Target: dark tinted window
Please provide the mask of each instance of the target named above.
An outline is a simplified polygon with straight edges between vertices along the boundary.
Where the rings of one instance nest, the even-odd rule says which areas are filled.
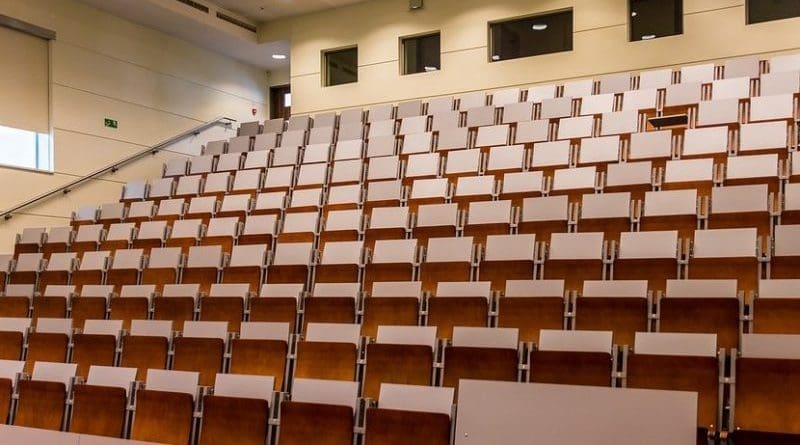
[[[682,0],[629,0],[630,20],[630,41],[646,40],[679,34],[683,34]]]
[[[747,5],[747,23],[756,23],[783,19],[800,16],[800,0],[748,0]]]
[[[494,23],[490,24],[491,41],[490,56],[490,61],[497,61],[573,50],[573,15],[572,10],[558,12]]]
[[[410,74],[434,71],[441,69],[440,54],[440,33],[422,36],[412,37],[402,39],[403,63],[403,74]]]
[[[357,47],[344,49],[324,52],[324,59],[325,67],[324,71],[325,81],[325,86],[332,86],[349,83],[358,82],[358,54]]]

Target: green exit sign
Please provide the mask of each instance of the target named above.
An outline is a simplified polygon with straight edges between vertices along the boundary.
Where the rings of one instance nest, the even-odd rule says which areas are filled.
[[[105,118],[104,121],[104,126],[110,128],[117,129],[118,127],[118,121],[113,119]]]

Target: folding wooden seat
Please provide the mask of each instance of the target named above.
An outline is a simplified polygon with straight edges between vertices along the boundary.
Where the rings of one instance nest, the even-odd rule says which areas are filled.
[[[310,143],[304,149],[301,163],[304,165],[317,163],[326,164],[331,161],[331,139],[333,135],[333,128],[327,128],[312,130],[312,136],[319,138],[322,138],[322,142],[316,142]],[[315,135],[315,132],[319,132],[324,129],[325,134],[319,135]],[[301,177],[302,175],[302,168],[301,170]]]
[[[622,92],[622,107],[621,111],[628,111],[632,110],[637,111],[641,111],[654,113],[658,106],[658,90],[654,88],[645,88],[647,89],[629,90]]]
[[[115,363],[117,347],[122,329],[122,320],[85,320],[82,331],[73,335],[73,346],[71,358],[71,362],[78,365],[76,374],[85,379],[89,374],[91,366],[113,366]]]
[[[123,324],[123,329],[130,329],[131,325],[131,320],[138,319],[143,320],[149,318],[150,306],[155,294],[155,285],[123,285],[119,292],[119,296],[110,299],[110,309],[109,318],[113,320],[122,320]]]
[[[735,386],[732,390],[732,410],[728,429],[735,443],[750,444],[768,443],[773,444],[789,444],[797,441],[800,436],[800,426],[798,422],[800,412],[796,396],[795,397],[800,364],[800,354],[797,348],[798,335],[745,334],[742,340],[741,357],[736,357],[731,366],[735,375]]]
[[[245,136],[254,136],[261,133],[264,127],[257,121],[251,122],[241,122],[237,130],[238,137]],[[281,119],[281,129],[283,124]]]
[[[290,213],[285,214],[282,220],[281,229],[276,239],[280,242],[309,242],[314,241],[319,228],[318,214],[317,210],[312,212]]]
[[[679,232],[674,230],[666,230],[664,231],[636,232],[625,232],[621,233],[619,249],[614,260],[612,271],[612,278],[619,281],[624,280],[647,280],[647,289],[653,291],[665,291],[667,280],[681,278],[681,260],[689,245],[684,246],[679,240]]]
[[[538,85],[528,88],[526,96],[527,100],[531,102],[537,103],[541,103],[543,99],[555,98],[557,94],[557,86],[553,84],[548,85]]]
[[[631,135],[639,131],[640,127],[642,127],[643,115],[634,110],[629,110],[625,111],[609,112],[601,114],[600,122],[599,136],[621,135],[623,138],[627,138]]]
[[[363,141],[359,138],[352,140],[348,140],[342,139],[341,129],[340,128],[339,139],[334,148],[333,160],[334,162],[338,161],[360,159],[363,157],[364,151]]]
[[[185,284],[199,284],[201,292],[206,293],[212,285],[218,282],[227,254],[224,254],[220,245],[212,245],[210,246],[194,246],[189,249],[186,262],[181,274],[181,282]]]
[[[640,89],[647,88],[655,88],[662,89],[671,84],[673,79],[673,70],[668,68],[664,69],[645,71],[641,72],[638,77],[638,85]]]
[[[66,415],[66,405],[77,365],[61,363],[52,363],[42,360],[32,367],[31,380],[22,380],[17,383],[17,405],[13,425],[17,426],[57,431],[61,431],[65,425]]]
[[[310,295],[303,300],[303,332],[305,332],[309,323],[354,323],[356,316],[356,311],[360,304],[359,282],[350,282],[324,283],[316,282]]]
[[[239,170],[233,175],[233,183],[228,194],[237,195],[246,195],[252,197],[261,190],[262,185],[264,178],[264,171],[258,166],[251,166],[255,169]],[[248,156],[249,161],[253,156]],[[245,163],[245,169],[249,165]]]
[[[219,155],[227,151],[227,141],[223,140],[217,140],[215,141],[210,141],[202,147],[202,155]]]
[[[123,222],[127,216],[128,208],[125,203],[119,202],[114,203],[107,203],[101,205],[98,212],[97,223],[102,224],[107,229],[110,224]]]
[[[0,255],[0,292],[4,291],[8,276],[11,271],[11,269],[13,262],[13,255]]]
[[[76,269],[78,261],[76,252],[68,252],[66,253],[53,253],[48,260],[44,261],[45,265],[39,275],[38,284],[38,289],[43,289],[50,285],[69,284],[73,273]]]
[[[697,105],[702,99],[702,86],[701,82],[683,82],[670,85],[667,84],[664,99],[664,103],[662,106],[662,113],[665,115],[684,114],[688,114],[695,111]]]
[[[519,124],[523,122],[533,121],[534,103],[529,101],[527,102],[523,102],[507,103],[501,106],[495,105],[497,107],[501,109],[501,114],[502,118],[500,122],[503,124]]]
[[[618,135],[581,139],[579,149],[576,156],[578,166],[596,165],[600,171],[606,171],[607,164],[616,163],[620,160],[620,138]]]
[[[172,320],[174,329],[178,331],[183,329],[184,322],[194,320],[200,296],[200,284],[170,284],[164,286],[161,296],[157,294],[153,300],[153,311],[152,318],[155,320]]]
[[[63,227],[51,227],[43,244],[41,250],[45,258],[49,258],[54,253],[69,252],[75,235],[75,233],[71,227],[65,226]]]
[[[360,340],[360,325],[356,324],[336,323],[309,323],[304,340],[297,342],[297,355],[294,372],[294,379],[316,378],[331,380],[342,380],[355,381]]]
[[[631,200],[643,201],[645,197],[645,193],[654,189],[653,182],[655,176],[651,161],[643,161],[641,162],[627,162],[607,165],[607,170],[604,175],[601,173],[600,185],[605,192],[609,193],[626,191],[631,194]]]
[[[42,246],[47,235],[45,228],[24,228],[21,234],[17,234],[16,236],[14,248],[14,258],[17,258],[20,254],[27,253],[38,253]]]
[[[436,151],[438,152],[463,149],[468,148],[470,144],[470,135],[467,127],[453,127],[451,128],[441,128],[438,130],[436,142]],[[434,116],[434,126],[438,117]]]
[[[556,135],[556,139],[560,140],[567,139],[578,139],[584,137],[589,137],[593,135],[594,131],[594,120],[592,116],[578,116],[580,117],[563,118],[559,120]]]
[[[79,253],[95,251],[106,236],[106,232],[102,224],[84,224],[79,226],[75,235],[70,251]]]
[[[729,59],[725,61],[723,66],[724,68],[723,74],[725,79],[739,77],[754,78],[759,77],[760,71],[759,60],[754,57],[745,57],[739,58]]]
[[[712,127],[715,128],[733,129],[737,127],[740,120],[741,109],[739,98],[729,98],[725,99],[717,99],[699,102],[696,124],[699,127],[705,127],[713,125],[720,125],[720,127]],[[684,133],[686,137],[699,129],[689,129]]]
[[[396,240],[384,239],[377,239],[370,258],[365,267],[363,290],[369,292],[373,290],[372,283],[379,281],[410,281],[414,279],[418,263],[418,243],[416,239],[400,239]]]
[[[360,282],[361,278],[361,272],[364,266],[364,245],[363,241],[338,241],[336,242],[329,242],[321,249],[321,253],[315,267],[315,282]]]
[[[105,283],[106,273],[111,262],[111,251],[94,251],[92,252],[86,252],[83,256],[74,272],[72,273],[71,282],[78,290],[87,285],[97,285]]]
[[[235,284],[215,284],[211,285],[208,296],[201,299],[200,321],[209,321],[226,322],[229,330],[238,333],[240,330],[241,323],[245,316],[245,311],[250,295],[250,285],[245,283],[237,283]]]
[[[362,300],[362,335],[367,337],[374,338],[378,331],[379,326],[410,326],[419,324],[420,302],[422,297],[421,282],[406,281],[402,282],[374,282],[372,292]]]
[[[738,154],[763,153],[778,153],[782,160],[786,155],[791,133],[788,131],[786,122],[765,122],[761,123],[756,123],[744,124],[740,126],[739,135]]]
[[[409,156],[406,166],[404,178],[404,184],[409,185],[416,180],[423,179],[436,178],[440,176],[441,170],[441,156],[437,153],[428,153],[424,154],[418,154]]]
[[[749,76],[744,76],[726,75],[724,79],[720,79],[712,81],[711,89],[712,99],[715,101],[727,99],[746,99],[750,97],[751,89],[750,80]],[[758,73],[756,72],[754,77],[758,77]]]
[[[43,270],[45,262],[42,253],[21,253],[14,263],[11,271],[8,275],[8,283],[6,289],[13,284],[28,284],[33,285],[33,291],[35,289],[39,276]]]
[[[423,104],[421,100],[413,100],[409,101],[403,102],[397,104],[396,113],[396,118],[401,119],[408,118],[416,116],[421,116],[423,113]]]
[[[162,201],[172,197],[176,187],[177,181],[173,178],[167,178],[155,179],[150,181],[147,188],[147,199],[158,204]]]
[[[496,187],[495,178],[489,174],[485,176],[474,176],[458,177],[455,186],[455,191],[452,197],[452,201],[458,203],[462,210],[470,203],[477,200],[484,200],[488,201],[494,198],[496,194]]]
[[[391,135],[374,136],[368,140],[366,146],[365,157],[368,158],[388,156],[392,156],[397,154],[398,144],[399,138],[398,140],[395,135]]]
[[[769,73],[762,73],[760,77],[760,96],[771,96],[785,94],[793,94],[800,90],[800,76],[797,71],[772,71]]]
[[[221,205],[215,216],[218,218],[224,218],[235,217],[241,220],[245,219],[255,204],[253,200],[249,195],[226,195],[223,200]]]
[[[764,96],[750,98],[749,121],[753,122],[779,120],[785,121],[794,119],[797,115],[796,110],[796,103],[793,94],[785,94],[769,96]]]
[[[305,285],[304,283],[281,283],[277,284],[270,283],[262,285],[258,297],[250,299],[250,306],[249,321],[268,322],[284,322],[290,324],[290,330],[292,333],[296,332],[296,321],[298,314],[298,309],[303,298]]]
[[[268,246],[272,245],[273,241],[277,235],[278,217],[273,214],[265,214],[261,215],[251,215],[246,218],[241,233],[238,238],[238,245],[260,244],[264,244]]]
[[[360,184],[363,178],[364,163],[359,159],[348,159],[334,162],[332,168],[329,184],[334,185]],[[378,163],[377,159],[384,159],[382,158],[375,158]]]
[[[37,361],[63,363],[67,362],[69,346],[71,341],[72,333],[72,320],[61,318],[40,318],[34,322],[34,331],[27,335],[26,372],[30,373]]]
[[[464,327],[455,326],[453,330],[452,344],[444,349],[442,386],[451,387],[458,391],[458,383],[460,379],[507,381],[517,381],[519,373],[518,340],[518,329],[509,328]]]
[[[695,231],[693,248],[688,267],[688,278],[713,279],[737,279],[739,289],[748,292],[756,290],[758,281],[761,275],[760,270],[761,247],[756,228],[738,228],[736,229],[719,229],[699,230]]]
[[[118,250],[111,261],[111,265],[106,274],[106,284],[113,285],[118,291],[121,286],[138,284],[142,272],[145,255],[145,249],[130,249],[128,250]]]
[[[291,131],[304,130],[302,131],[308,130],[311,126],[312,121],[310,116],[307,115],[299,116],[296,115],[289,118],[286,125],[286,130],[284,134]],[[303,143],[298,145],[304,145]]]
[[[530,365],[529,380],[536,383],[600,386],[611,386],[614,361],[612,355],[612,333],[608,331],[566,331],[542,329],[539,336],[538,348],[531,352],[529,361]]]
[[[73,320],[73,325],[82,326],[85,320],[92,319],[105,319],[109,308],[109,301],[114,295],[114,285],[84,285],[78,293],[73,295],[70,301],[70,315]]]
[[[495,124],[495,107],[493,106],[481,105],[483,106],[474,107],[466,110],[466,128],[474,128],[487,126],[491,126]]]
[[[157,211],[157,204],[153,201],[139,201],[130,203],[128,214],[126,221],[134,224],[138,227],[141,222],[146,221],[150,221],[155,215]]]
[[[748,185],[721,187],[716,187],[712,189],[710,212],[708,220],[708,227],[712,229],[734,228],[744,226],[755,227],[759,237],[765,237],[770,235],[772,227],[772,211],[774,204],[774,195],[769,192],[767,184]]]
[[[183,255],[180,247],[168,247],[152,249],[146,264],[141,273],[141,284],[155,284],[159,290],[166,285],[177,283],[180,277],[180,271],[183,265]]]
[[[376,445],[395,444],[407,441],[423,445],[445,445],[450,443],[452,405],[454,401],[454,391],[450,388],[434,388],[426,386],[418,386],[391,384],[385,384],[380,387],[377,408],[369,409],[366,414],[365,445]]]
[[[550,140],[551,132],[551,125],[549,120],[545,119],[541,119],[537,120],[530,120],[517,123],[512,140],[514,144],[525,144],[529,145]]]
[[[211,173],[206,176],[201,195],[217,198],[220,198],[228,193],[232,187],[233,175],[229,172],[220,172],[216,173]]]
[[[133,240],[138,230],[135,223],[116,223],[109,226],[107,235],[103,241],[99,244],[99,249],[113,252],[130,248]]]
[[[535,117],[538,119],[544,119],[557,120],[572,116],[573,110],[573,95],[564,95],[563,97],[542,99],[537,115]]]
[[[518,230],[519,233],[535,233],[537,240],[544,241],[549,241],[552,234],[558,233],[567,232],[570,219],[569,212],[569,204],[567,196],[551,196],[546,197],[526,198],[522,200],[522,210]]]
[[[295,167],[290,165],[291,166],[277,167],[272,167],[267,170],[262,190],[267,191],[288,191],[292,186],[294,182],[295,171]]]
[[[698,442],[707,443],[708,439],[722,429],[722,383],[724,367],[724,355],[718,355],[715,334],[685,334],[636,332],[634,353],[627,355],[626,386],[632,388],[696,392],[698,396],[697,416],[698,434]]]
[[[776,153],[768,154],[729,157],[724,167],[720,166],[719,172],[718,176],[724,176],[722,181],[724,185],[735,185],[766,184],[771,194],[777,194],[779,190],[780,178],[784,172],[784,162],[780,160],[780,156]]]
[[[208,224],[209,219],[214,217],[219,208],[220,203],[215,196],[211,196],[205,197],[192,198],[192,199],[186,212],[183,217],[185,219],[197,219],[201,220],[203,224]],[[175,223],[173,223],[173,232],[175,227]]]
[[[35,294],[31,300],[32,306],[32,311],[31,316],[34,320],[41,317],[48,318],[67,318],[67,311],[71,301],[75,294],[75,286],[71,285],[47,285],[41,295]]]
[[[365,246],[371,249],[374,248],[376,240],[400,239],[404,239],[411,230],[411,223],[409,207],[377,207],[372,209],[369,224],[365,231]]]
[[[597,115],[614,111],[615,93],[600,93],[602,94],[587,95],[580,97],[579,116],[593,115]]]
[[[5,425],[9,423],[13,397],[16,391],[17,383],[19,376],[23,373],[24,361],[8,360],[0,359],[0,424]]]
[[[511,88],[507,89],[498,91],[494,91],[491,96],[491,104],[496,108],[500,108],[506,105],[521,102],[521,92],[519,88]]]
[[[274,156],[283,157],[279,153],[282,149],[286,149],[287,155],[288,157],[288,150],[295,150],[306,145],[307,131],[304,129],[288,129],[281,134],[279,146],[274,151]],[[272,165],[288,165],[283,163],[275,164]],[[292,164],[296,163],[296,158],[295,160]]]
[[[218,155],[218,159],[220,159],[227,154],[242,153],[250,151],[252,144],[253,137],[259,134],[260,127],[255,129],[250,128],[246,133],[241,133],[237,136],[229,139],[226,153]],[[249,123],[259,125],[254,122]]]
[[[362,237],[364,224],[362,209],[352,209],[350,210],[337,210],[329,211],[322,221],[322,227],[320,233],[320,238],[319,245],[322,250],[327,242],[338,241],[355,241]]]
[[[360,122],[342,122],[340,118],[340,122],[338,132],[338,142],[347,141],[361,140],[364,136],[364,125]]]
[[[452,203],[450,204],[434,204],[422,205],[418,207],[416,217],[416,223],[413,232],[413,237],[417,239],[420,243],[426,243],[430,238],[437,237],[455,237],[459,222],[458,204]]]
[[[553,171],[557,167],[564,167],[569,166],[572,162],[572,149],[569,140],[561,140],[557,141],[543,142],[534,144],[531,159],[531,169],[539,171],[543,171],[546,176],[551,176]]]
[[[388,118],[387,119],[375,120],[370,120],[367,135],[367,140],[371,139],[375,137],[391,135],[395,135],[396,125],[396,120]]]
[[[279,242],[276,246],[274,254],[270,263],[267,268],[267,277],[266,281],[269,283],[307,283],[310,275],[314,252],[313,247],[313,243],[309,242],[289,243],[283,242]]]
[[[211,386],[217,373],[222,371],[224,354],[227,349],[227,342],[228,334],[227,323],[223,321],[187,321],[184,325],[182,335],[174,338],[174,351],[172,369],[182,371],[193,371],[199,373],[199,384],[203,386]]]
[[[535,235],[522,234],[518,235],[490,235],[486,237],[486,245],[484,255],[480,262],[478,271],[480,279],[490,282],[492,291],[500,291],[506,288],[506,280],[532,279],[536,277],[536,266],[535,261],[537,256],[535,239]]]
[[[693,189],[666,191],[646,192],[643,211],[639,223],[640,230],[644,231],[661,230],[677,230],[680,238],[684,239],[691,238],[694,232],[698,228],[700,223],[699,219],[701,214],[697,190]]]
[[[180,248],[185,253],[189,248],[197,245],[205,232],[206,227],[205,222],[201,219],[183,219],[174,222],[168,235],[165,241],[165,247],[175,247]]]
[[[329,186],[325,204],[323,208],[323,216],[327,216],[329,212],[333,210],[352,209],[356,209],[362,207],[362,198],[363,190],[360,184],[353,184],[351,185]]]
[[[585,281],[582,292],[579,296],[573,299],[573,310],[574,316],[573,329],[580,330],[612,331],[614,344],[625,345],[633,345],[636,332],[649,332],[652,309],[652,292],[648,292],[647,280],[613,280],[611,281]]]
[[[447,112],[451,111],[455,109],[455,102],[453,97],[436,97],[428,100],[427,107],[427,113],[430,115],[435,115],[439,114],[443,112]]]
[[[543,268],[543,279],[564,279],[567,290],[575,290],[582,289],[584,280],[596,280],[605,279],[606,275],[604,263],[608,255],[608,241],[604,240],[605,235],[601,232],[587,232],[583,233],[556,233],[552,234],[546,259]]]
[[[32,319],[23,317],[0,317],[0,360],[18,360],[22,359],[24,346],[26,342]]]
[[[243,227],[238,217],[217,217],[209,220],[208,228],[199,244],[203,246],[216,245],[220,246],[225,253],[230,253],[239,236],[240,231]]]
[[[230,374],[268,376],[274,378],[273,386],[269,390],[281,391],[284,387],[284,376],[287,366],[288,342],[290,335],[289,324],[277,322],[242,322],[240,336],[231,340]]]
[[[295,185],[295,189],[314,188],[325,186],[327,183],[329,169],[327,163],[317,163],[315,164],[304,164],[300,166],[297,180]]]
[[[270,428],[270,403],[272,399],[272,388],[274,384],[274,378],[265,376],[237,375],[218,374],[214,380],[214,395],[208,394],[203,397],[203,415],[199,443],[203,445],[224,444],[233,440],[237,443],[253,445],[263,444],[267,439]]]
[[[263,133],[259,134],[254,137],[253,146],[253,152],[260,151],[266,151],[274,149],[277,145],[277,139],[282,131],[278,132],[272,132],[265,129]]]
[[[761,279],[759,283],[759,290],[756,298],[751,301],[750,308],[751,326],[749,332],[763,334],[800,334],[800,329],[796,322],[797,313],[800,308],[800,292],[798,287],[800,280],[794,279]]]
[[[334,126],[326,126],[324,127],[315,127],[310,130],[309,135],[308,141],[308,145],[326,145],[329,147],[333,143],[334,137]]]
[[[427,247],[424,260],[420,266],[420,279],[423,283],[423,290],[432,291],[437,282],[449,280],[454,281],[465,281],[470,279],[472,275],[472,267],[475,262],[478,248],[473,243],[473,237],[461,237],[433,238],[428,239]]]
[[[159,203],[158,208],[152,219],[155,221],[163,221],[171,223],[182,218],[188,208],[188,206],[184,198],[178,198],[176,199],[167,199],[163,200]]]
[[[120,201],[124,203],[144,200],[148,194],[148,183],[144,180],[136,180],[132,181],[129,181],[124,185],[122,189]]]
[[[398,134],[404,136],[424,133],[428,132],[429,126],[429,116],[420,114],[416,114],[413,116],[408,116],[400,119],[400,126]]]
[[[560,169],[554,171],[552,182],[549,193],[552,196],[567,195],[571,202],[579,202],[582,196],[587,193],[593,193],[598,189],[597,180],[597,166],[583,167]]]
[[[206,175],[210,173],[214,170],[214,163],[216,158],[216,154],[206,154],[206,155],[191,157],[189,165],[188,175]]]
[[[504,200],[500,201],[470,201],[463,229],[464,236],[473,236],[477,243],[484,244],[487,236],[492,235],[503,235],[510,234],[512,224],[516,224],[515,217],[515,213],[510,200]]]
[[[448,282],[440,281],[436,286],[434,295],[427,300],[427,326],[437,326],[437,338],[452,339],[454,326],[471,327],[484,327],[488,325],[488,316],[491,299],[490,283],[488,281],[476,282],[461,281],[457,282]]]
[[[197,372],[166,371],[154,369],[148,369],[145,389],[138,390],[136,396],[136,407],[130,436],[132,440],[149,441],[157,440],[170,445],[184,445],[190,443],[193,427],[193,416],[199,376]]]
[[[281,422],[278,441],[282,445],[298,445],[319,442],[323,436],[325,445],[348,445],[352,443],[358,392],[358,382],[348,382],[299,378],[295,380],[291,400],[281,401],[280,414]]]
[[[774,246],[769,266],[769,278],[800,278],[800,271],[797,270],[797,261],[800,256],[800,225],[775,225]]]
[[[194,197],[199,196],[203,188],[206,179],[201,175],[194,175],[192,176],[181,176],[178,180],[177,185],[173,194],[172,197]]]
[[[719,126],[715,127],[688,129],[684,135],[683,146],[679,153],[682,159],[701,158],[711,158],[718,161],[724,161],[728,154],[729,150],[729,136],[728,127]],[[676,162],[671,160],[667,164],[668,169],[671,162]]]
[[[499,196],[500,199],[511,199],[514,206],[519,207],[525,198],[537,197],[541,196],[544,191],[544,179],[542,171],[527,171],[523,172],[505,173],[502,180]]]
[[[365,369],[363,392],[363,397],[375,399],[378,395],[382,384],[393,383],[431,386],[432,381],[434,357],[434,350],[436,346],[436,328],[419,326],[398,326],[386,325],[378,327],[376,342],[367,344],[367,363]]]
[[[135,320],[131,320],[129,333],[122,338],[122,348],[119,363],[120,367],[128,367],[137,369],[137,381],[145,380],[148,370],[157,369],[162,370],[167,368],[168,358],[172,336],[172,330],[173,322],[169,320]]]
[[[311,189],[304,189],[300,190],[296,189],[291,193],[286,210],[286,214],[302,212],[311,212],[316,213],[323,205],[325,196],[322,188],[313,188]]]
[[[71,225],[77,230],[80,226],[85,225],[91,225],[95,223],[97,218],[98,207],[89,205],[91,206],[82,206],[76,211],[71,212]]]
[[[266,265],[268,246],[264,244],[255,244],[253,245],[239,245],[233,247],[232,253],[229,261],[223,270],[221,283],[244,283],[248,284],[250,289],[257,289],[261,286]]]
[[[486,93],[482,92],[474,92],[462,94],[456,97],[457,101],[457,110],[465,111],[479,107],[485,106],[487,102],[487,97]]]
[[[447,153],[444,162],[444,175],[448,178],[454,178],[466,176],[476,176],[482,171],[483,161],[483,155],[480,149],[474,148],[475,149],[458,150]]]
[[[800,155],[798,151],[794,151],[791,155],[791,168],[790,173],[789,182],[793,183],[797,183],[800,179]]]
[[[702,196],[706,196],[710,195],[713,179],[714,163],[714,159],[710,158],[704,158],[700,159],[678,160],[671,160],[667,161],[662,186],[662,190],[691,189],[697,189],[697,193]]]
[[[245,170],[260,170],[260,173],[269,166],[272,153],[272,149],[259,148],[257,144],[253,151],[246,153],[243,168]],[[259,138],[257,136],[254,143],[259,144]]]
[[[666,164],[666,160],[671,158],[673,154],[673,136],[671,130],[661,130],[636,133],[631,134],[630,141],[627,150],[623,149],[623,155],[627,161],[651,160],[654,167],[664,168]]]
[[[734,348],[738,345],[741,329],[742,299],[737,295],[736,280],[668,280],[665,295],[658,300],[658,316],[657,327],[659,332],[710,333],[716,333],[719,346],[727,349]]]
[[[415,212],[417,207],[422,204],[444,203],[448,200],[452,193],[450,183],[444,178],[436,179],[420,179],[414,180],[408,200],[409,207]]]
[[[123,438],[126,432],[127,416],[127,410],[131,387],[136,377],[136,369],[104,366],[92,366],[88,372],[88,377],[85,383],[73,386],[73,397],[69,431],[75,433],[118,438]]]
[[[405,198],[406,194],[406,190],[401,181],[397,180],[377,181],[369,182],[366,188],[366,194],[364,202],[364,210],[369,211],[373,208],[377,207],[398,206]]]
[[[215,166],[215,172],[235,172],[242,168],[244,157],[243,153],[245,153],[250,150],[244,150],[244,145],[245,141],[243,139],[242,143],[242,147],[235,147],[243,150],[220,155]],[[249,146],[251,138],[247,137],[246,142]]]
[[[631,193],[627,192],[617,192],[619,193],[587,194],[582,196],[579,218],[577,222],[577,229],[581,232],[590,232],[603,231],[606,240],[620,241],[620,233],[632,231],[635,216],[634,209],[634,203],[631,199]]]

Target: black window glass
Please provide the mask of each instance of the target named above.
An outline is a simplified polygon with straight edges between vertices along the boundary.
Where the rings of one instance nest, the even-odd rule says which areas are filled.
[[[498,61],[573,50],[573,14],[571,10],[557,12],[493,23],[490,24],[491,41],[490,56],[490,61]]]

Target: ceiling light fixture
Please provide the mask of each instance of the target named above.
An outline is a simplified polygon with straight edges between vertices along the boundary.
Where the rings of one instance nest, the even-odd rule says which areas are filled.
[[[494,55],[491,57],[493,61],[497,61],[501,59],[500,55]]]
[[[542,31],[547,29],[548,28],[548,24],[544,23],[536,23],[532,25],[532,29],[535,31]]]
[[[274,54],[273,53],[272,58],[278,60],[283,60],[287,58],[287,56],[283,54]]]
[[[636,11],[632,11],[631,14],[632,17],[636,17],[637,16],[637,12]]]
[[[649,40],[657,38],[655,34],[646,34],[648,35],[643,35],[641,38],[641,40]]]
[[[434,66],[425,66],[424,69],[427,72],[431,72],[438,71],[438,68]]]

